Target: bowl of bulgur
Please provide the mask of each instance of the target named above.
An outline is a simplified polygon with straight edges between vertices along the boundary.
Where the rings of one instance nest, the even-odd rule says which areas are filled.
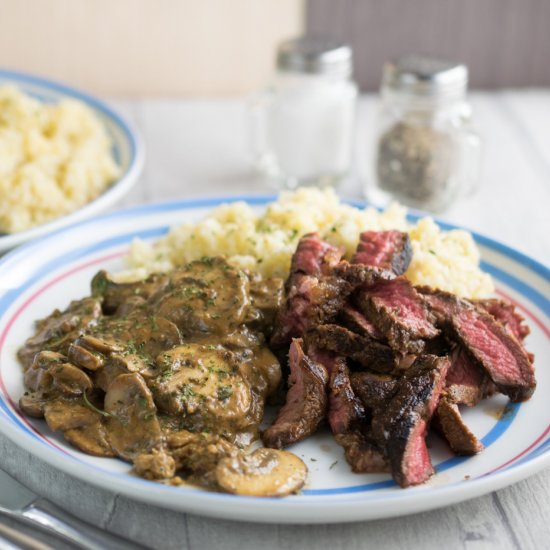
[[[141,140],[130,124],[103,102],[87,94],[49,80],[21,73],[0,70],[0,253],[29,240],[101,212],[119,200],[136,182],[142,168],[144,155]]]

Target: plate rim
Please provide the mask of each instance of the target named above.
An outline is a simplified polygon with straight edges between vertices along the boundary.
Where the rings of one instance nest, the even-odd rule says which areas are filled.
[[[78,99],[108,118],[119,128],[129,146],[130,159],[127,168],[123,174],[102,193],[90,202],[66,215],[23,231],[5,235],[0,235],[0,253],[4,250],[9,250],[32,239],[51,234],[55,230],[66,227],[80,220],[89,218],[116,202],[134,186],[143,170],[145,159],[145,152],[144,141],[139,131],[134,124],[103,100],[78,88],[53,79],[21,71],[0,67],[0,78],[13,79],[15,85],[20,82],[46,87],[64,96]]]
[[[271,518],[261,514],[256,517],[244,517],[243,511],[252,511],[259,502],[267,503],[265,498],[239,497],[214,493],[214,499],[206,498],[207,493],[199,489],[184,489],[186,496],[176,503],[161,500],[167,493],[161,490],[163,486],[153,482],[147,482],[152,491],[145,495],[140,492],[135,478],[98,469],[93,484],[112,491],[114,486],[131,498],[178,510],[193,512],[219,517],[252,521],[266,521],[296,523],[311,523],[315,520],[310,516],[306,519],[298,515],[294,518],[284,517],[284,511],[300,506],[322,509],[329,507],[345,506],[352,502],[366,502],[364,498],[331,500],[318,502],[266,499],[272,505],[264,507],[278,510]],[[399,501],[402,505],[397,507],[394,514],[389,510],[349,517],[335,517],[334,522],[354,521],[402,515],[444,506],[481,495],[518,481],[541,470],[550,463],[550,450],[514,466],[465,483],[460,482],[452,485],[432,486],[429,490],[414,496],[409,492],[401,492]],[[37,246],[61,233],[72,231],[76,228],[88,224],[95,224],[107,219],[148,214],[157,210],[186,210],[196,208],[212,207],[227,202],[245,201],[254,205],[264,205],[275,199],[274,195],[249,195],[233,195],[163,201],[129,207],[77,222],[19,247],[0,259],[0,274],[6,264],[29,253]],[[55,468],[86,481],[81,474],[82,464],[77,460],[64,460],[60,467],[58,451],[33,441],[32,435],[26,435],[22,442],[20,429],[8,421],[1,430],[14,442],[32,454],[44,460]],[[482,245],[493,249],[523,264],[546,280],[550,282],[550,269],[540,262],[505,244],[471,230],[474,239]],[[232,500],[241,503],[239,511],[220,511]],[[463,226],[458,226],[433,218],[443,229],[468,229]],[[416,500],[415,510],[402,511],[402,506],[406,506],[411,499]],[[385,505],[393,500],[383,496],[373,501]],[[414,212],[408,216],[412,221],[428,214]],[[201,506],[194,506],[192,495],[201,495]],[[344,201],[358,207],[365,207],[365,202],[356,201]],[[331,521],[324,516],[317,521],[326,523]],[[37,456],[37,449],[42,449],[41,453]]]

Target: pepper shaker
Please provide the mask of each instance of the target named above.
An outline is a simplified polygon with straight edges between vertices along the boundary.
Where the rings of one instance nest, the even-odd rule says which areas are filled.
[[[438,212],[446,208],[457,198],[475,190],[479,175],[480,139],[471,126],[471,109],[466,99],[468,71],[465,65],[437,59],[417,56],[408,56],[385,65],[381,89],[381,105],[379,111],[372,177],[366,188],[366,196],[375,204],[384,205],[394,199],[411,207]]]
[[[256,98],[251,109],[251,123],[253,154],[256,167],[280,187],[293,188],[302,185],[335,186],[349,175],[351,168],[354,137],[357,88],[352,79],[352,52],[349,46],[327,38],[307,36],[281,43],[277,53],[277,70],[271,86]]]

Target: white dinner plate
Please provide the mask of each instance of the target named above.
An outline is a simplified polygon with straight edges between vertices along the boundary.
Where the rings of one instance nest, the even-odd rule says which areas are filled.
[[[41,77],[13,71],[0,69],[0,85],[13,84],[25,93],[45,103],[53,103],[68,97],[82,101],[91,108],[103,123],[112,141],[112,150],[113,156],[121,171],[120,176],[98,197],[84,206],[73,212],[25,231],[9,234],[0,234],[0,253],[15,247],[22,243],[102,212],[124,196],[136,182],[143,168],[144,156],[144,149],[139,135],[125,119],[103,102],[85,93],[64,85]]]
[[[513,405],[503,396],[497,396],[463,412],[465,420],[486,446],[485,451],[474,457],[455,457],[437,436],[430,439],[430,450],[437,474],[425,485],[401,490],[386,474],[361,475],[351,473],[341,450],[326,430],[292,447],[292,451],[303,458],[310,471],[309,481],[301,494],[280,499],[243,497],[206,491],[191,487],[171,487],[137,478],[129,474],[129,465],[121,460],[88,456],[67,445],[61,436],[50,431],[44,421],[27,418],[18,410],[17,402],[24,390],[21,368],[16,359],[16,351],[32,333],[34,320],[47,315],[56,307],[63,308],[72,300],[88,294],[91,277],[101,268],[114,271],[124,268],[123,258],[133,238],[152,240],[165,234],[170,226],[202,218],[214,205],[238,199],[234,197],[159,204],[127,209],[79,223],[15,250],[0,261],[0,294],[0,430],[19,445],[59,469],[85,481],[142,501],[182,511],[239,520],[298,523],[330,523],[404,515],[447,505],[492,491],[531,475],[550,463],[550,408],[547,403],[550,390],[550,370],[546,364],[550,358],[550,270],[517,252],[482,236],[475,236],[483,257],[482,267],[496,279],[497,295],[513,300],[532,328],[527,340],[527,348],[535,353],[538,387],[530,401]],[[260,210],[272,198],[240,197]]]

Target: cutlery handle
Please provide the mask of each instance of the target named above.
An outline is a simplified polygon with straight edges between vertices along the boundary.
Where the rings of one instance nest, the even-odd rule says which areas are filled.
[[[66,512],[46,499],[38,499],[25,508],[22,512],[23,516],[54,532],[61,537],[86,550],[127,550],[135,550],[144,547],[94,526]]]
[[[51,546],[39,541],[6,525],[0,523],[0,548],[7,550],[19,550],[23,548],[27,550],[56,550]]]

